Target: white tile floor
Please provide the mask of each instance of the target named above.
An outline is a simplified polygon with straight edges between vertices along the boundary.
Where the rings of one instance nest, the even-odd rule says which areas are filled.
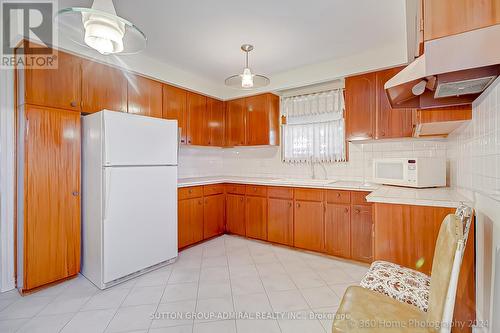
[[[62,332],[66,333],[121,332],[181,333],[228,332],[290,333],[294,332],[323,333],[331,331],[331,320],[327,318],[308,318],[312,314],[327,315],[335,312],[345,289],[349,285],[358,283],[367,270],[366,266],[227,235],[220,237],[181,252],[176,263],[104,291],[99,290],[82,276],[23,298],[15,291],[0,294],[0,332]],[[273,318],[248,319],[219,317],[213,318],[208,315],[213,313],[222,315],[236,312],[247,313],[251,315],[281,312],[304,315],[309,319]],[[173,313],[198,313],[200,318],[162,318],[160,314]]]

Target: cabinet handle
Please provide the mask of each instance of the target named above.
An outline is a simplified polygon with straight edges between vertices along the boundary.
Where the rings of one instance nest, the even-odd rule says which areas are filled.
[[[360,213],[360,210],[359,209],[355,209],[355,213],[358,214]]]
[[[189,189],[188,192],[190,195],[192,193],[192,189]]]
[[[300,203],[297,203],[296,206],[298,208],[300,208]]]
[[[349,209],[347,208],[345,208],[345,213],[348,213],[349,211]]]
[[[257,188],[255,187],[253,187],[253,191],[256,192],[257,190]]]
[[[341,194],[339,193],[337,193],[337,198],[340,198]]]
[[[201,199],[200,201],[199,199],[198,204],[201,205],[202,203]]]
[[[292,203],[290,202],[289,201],[288,205],[291,209],[292,206]]]
[[[76,197],[77,196],[79,196],[79,192],[78,191],[74,191],[73,190],[72,195]]]
[[[183,139],[182,138],[180,142],[182,143],[185,143],[185,140]]]
[[[240,197],[240,201],[242,202],[243,201],[243,197]]]
[[[382,131],[381,134],[381,136],[385,136],[386,135],[385,131]]]
[[[191,140],[188,140],[189,145],[191,142]]]
[[[77,106],[77,102],[73,101],[71,101],[70,104],[71,107],[76,107]]]

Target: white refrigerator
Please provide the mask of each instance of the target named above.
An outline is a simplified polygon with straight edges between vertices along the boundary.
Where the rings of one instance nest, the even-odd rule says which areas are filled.
[[[98,287],[104,289],[171,262],[177,257],[177,141],[178,137],[177,121],[154,118],[104,110],[82,118],[82,262],[81,273]]]

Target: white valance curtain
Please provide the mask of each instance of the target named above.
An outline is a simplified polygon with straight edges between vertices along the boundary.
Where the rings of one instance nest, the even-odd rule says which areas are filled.
[[[282,126],[283,143],[282,150],[283,161],[288,162],[334,162],[346,160],[345,147],[344,101],[342,88],[319,93],[299,96],[283,98],[281,102],[282,109],[282,113],[286,118],[286,124]]]

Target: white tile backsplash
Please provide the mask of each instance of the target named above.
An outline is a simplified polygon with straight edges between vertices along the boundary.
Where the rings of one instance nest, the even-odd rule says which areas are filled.
[[[473,104],[473,119],[451,134],[448,140],[447,156],[449,161],[451,185],[467,193],[478,192],[494,199],[500,200],[500,79],[497,79]]]

